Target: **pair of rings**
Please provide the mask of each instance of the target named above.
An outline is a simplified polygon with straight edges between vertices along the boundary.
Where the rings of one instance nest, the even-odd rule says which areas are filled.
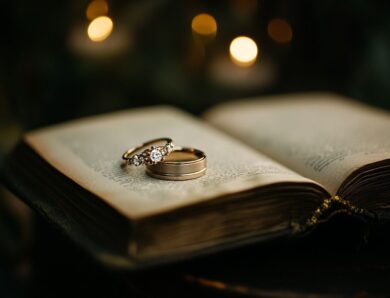
[[[186,180],[198,178],[205,174],[207,166],[205,153],[198,149],[187,147],[175,147],[171,138],[158,138],[144,143],[136,147],[128,149],[122,156],[128,165],[137,167],[142,165],[146,165],[146,172],[150,177],[166,180]]]

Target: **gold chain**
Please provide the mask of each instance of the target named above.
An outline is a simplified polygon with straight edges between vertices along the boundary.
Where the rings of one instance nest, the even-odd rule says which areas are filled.
[[[327,211],[336,203],[343,205],[348,210],[351,212],[360,214],[364,210],[353,205],[348,201],[344,199],[343,199],[338,195],[336,195],[328,199],[325,199],[321,205],[315,210],[313,215],[307,220],[306,225],[310,227],[316,225],[320,219],[323,214]]]

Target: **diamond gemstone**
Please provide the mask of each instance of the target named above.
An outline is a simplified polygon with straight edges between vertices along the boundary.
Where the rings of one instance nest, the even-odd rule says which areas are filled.
[[[157,162],[161,161],[163,156],[162,152],[159,149],[155,148],[157,149],[153,149],[150,154],[150,158],[152,162]]]
[[[132,159],[132,164],[135,166],[140,166],[142,164],[142,160],[140,159],[138,155],[135,155]]]
[[[165,147],[165,149],[168,154],[172,152],[174,147],[173,143],[168,143]]]

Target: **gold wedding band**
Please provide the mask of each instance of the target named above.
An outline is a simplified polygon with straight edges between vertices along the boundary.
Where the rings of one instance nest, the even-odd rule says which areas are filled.
[[[179,181],[188,180],[198,178],[202,176],[206,173],[207,164],[206,155],[200,150],[192,148],[182,147],[178,147],[167,157],[162,161],[155,164],[151,164],[146,166],[146,171],[149,176],[160,179],[166,180],[170,180]]]
[[[129,149],[122,155],[122,159],[126,160],[129,165],[139,166],[143,164],[148,165],[155,164],[162,161],[167,156],[173,151],[174,146],[171,138],[157,138],[159,139],[154,139],[144,143],[139,146]]]

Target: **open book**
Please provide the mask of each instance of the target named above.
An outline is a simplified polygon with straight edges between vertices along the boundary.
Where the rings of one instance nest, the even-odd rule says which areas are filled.
[[[9,187],[33,207],[107,265],[134,268],[191,257],[256,241],[263,241],[277,236],[298,235],[307,231],[332,214],[341,210],[355,214],[385,219],[390,217],[390,118],[388,113],[330,94],[302,94],[244,100],[223,104],[208,111],[201,120],[173,107],[161,106],[124,111],[87,118],[45,128],[28,133],[6,160],[3,173]],[[207,174],[199,179],[187,181],[163,181],[146,176],[144,168],[122,167],[122,152],[133,146],[157,137],[171,137],[176,144],[201,149],[207,154],[208,162]]]

